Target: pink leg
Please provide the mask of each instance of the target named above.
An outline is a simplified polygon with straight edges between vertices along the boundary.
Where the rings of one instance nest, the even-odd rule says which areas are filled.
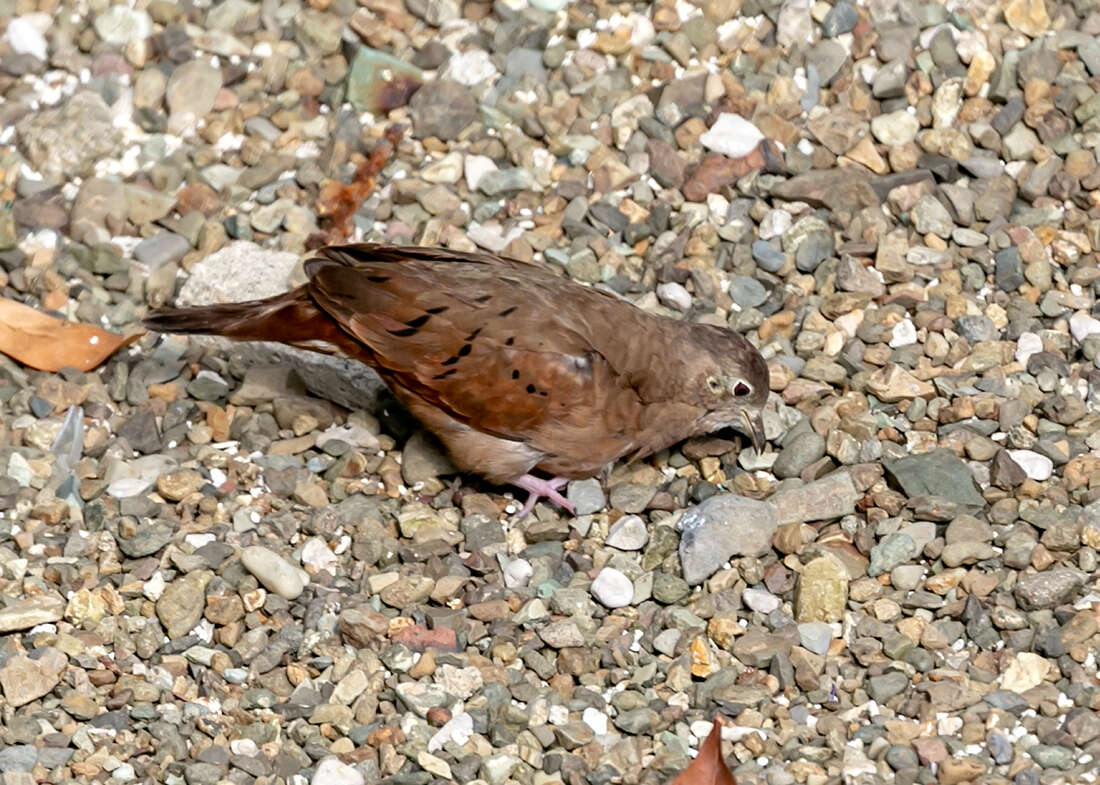
[[[526,517],[540,498],[546,498],[557,504],[571,514],[575,514],[575,510],[572,504],[557,491],[569,482],[568,478],[558,477],[546,480],[527,473],[509,482],[518,488],[528,491],[529,495],[519,515],[520,519]]]

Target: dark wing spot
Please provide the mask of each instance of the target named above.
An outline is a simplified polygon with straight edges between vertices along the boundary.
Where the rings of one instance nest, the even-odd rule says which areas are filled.
[[[515,339],[514,335],[513,336],[506,339],[505,344],[506,346],[510,346],[514,345]]]
[[[420,328],[431,318],[429,314],[424,314],[406,322],[405,324],[412,328]]]
[[[546,391],[540,391],[539,394],[542,397],[546,397],[548,396],[548,392]]]
[[[464,339],[466,342],[470,342],[474,340],[479,334],[483,328],[477,328]]]
[[[438,306],[426,309],[427,313],[434,315],[440,314],[445,312],[448,310],[448,306]]]
[[[456,364],[460,358],[456,355],[452,355],[452,356],[445,360],[441,362],[441,366],[448,366]]]
[[[368,275],[367,280],[374,283],[382,283],[386,282],[391,279],[389,276],[377,275]]]
[[[491,300],[493,296],[491,295],[483,295],[474,299],[474,302],[481,304],[483,304]]]
[[[498,313],[498,317],[505,317],[517,310],[518,306],[512,306],[505,309]]]
[[[452,368],[448,370],[434,376],[433,379],[438,380],[446,379],[446,378],[455,373],[458,369]]]
[[[526,392],[532,394],[536,393],[537,389],[533,384],[528,384],[526,388]]]
[[[387,331],[392,335],[399,337],[410,337],[416,334],[419,330],[415,327]]]
[[[518,379],[520,376],[520,372],[517,370],[513,370],[512,373],[512,379]]]
[[[457,357],[464,357],[470,354],[473,345],[469,343],[465,343],[460,349],[457,353]]]

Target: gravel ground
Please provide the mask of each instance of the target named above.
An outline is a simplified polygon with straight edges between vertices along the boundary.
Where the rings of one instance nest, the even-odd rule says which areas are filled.
[[[727,325],[746,333],[769,359],[773,393],[765,421],[772,448],[759,456],[732,433],[697,440],[568,489],[576,519],[545,505],[521,523],[507,491],[453,475],[446,458],[360,367],[281,349],[147,335],[93,372],[39,373],[0,358],[0,767],[5,785],[103,783],[358,785],[666,783],[687,765],[717,712],[730,717],[725,752],[740,784],[1095,783],[1100,769],[1100,587],[1097,577],[1100,536],[1100,13],[1094,0],[972,0],[968,2],[741,0],[609,4],[536,0],[328,0],[292,1],[0,0],[0,281],[4,296],[86,323],[130,331],[150,305],[240,299],[278,292],[301,276],[299,258],[320,234],[501,252],[622,293],[644,309]],[[384,166],[362,204],[328,178],[348,184],[371,151]]]

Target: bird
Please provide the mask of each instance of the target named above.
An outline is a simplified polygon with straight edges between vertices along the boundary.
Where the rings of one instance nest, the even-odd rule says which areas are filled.
[[[211,334],[242,341],[272,341],[323,353],[343,355],[373,367],[398,401],[443,443],[457,469],[528,492],[521,519],[544,497],[574,515],[576,509],[560,491],[570,481],[598,476],[618,459],[638,460],[687,438],[733,427],[747,434],[759,453],[765,440],[762,414],[769,392],[768,364],[750,341],[734,330],[652,314],[615,294],[568,280],[548,267],[491,254],[369,243],[324,246],[303,262],[307,282],[283,294],[260,300],[153,310],[143,320],[148,329],[164,333]]]

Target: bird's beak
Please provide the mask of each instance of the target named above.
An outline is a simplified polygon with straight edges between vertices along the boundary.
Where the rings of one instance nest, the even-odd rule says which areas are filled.
[[[764,426],[761,414],[758,412],[754,414],[745,409],[741,409],[741,414],[744,424],[745,432],[749,436],[753,446],[757,454],[762,454],[763,448],[766,440],[765,435]]]

